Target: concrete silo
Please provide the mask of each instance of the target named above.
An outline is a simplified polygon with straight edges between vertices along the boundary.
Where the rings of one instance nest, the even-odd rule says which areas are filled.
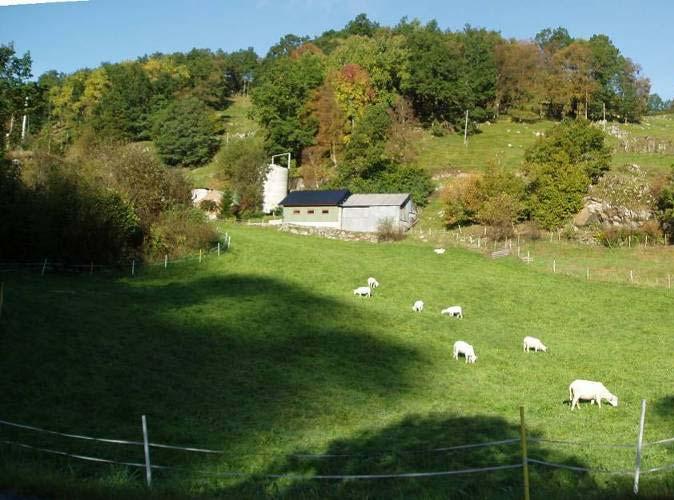
[[[268,166],[267,175],[263,187],[263,211],[266,213],[272,213],[278,206],[279,202],[283,200],[288,193],[288,168],[273,163]]]

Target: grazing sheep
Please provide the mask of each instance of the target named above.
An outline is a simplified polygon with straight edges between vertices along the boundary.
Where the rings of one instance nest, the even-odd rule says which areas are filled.
[[[591,400],[593,405],[595,401],[601,408],[601,400],[605,399],[611,406],[618,407],[618,398],[607,390],[608,389],[600,382],[584,380],[574,380],[569,387],[569,398],[571,402],[571,410],[578,406],[578,400]]]
[[[367,281],[368,282],[368,286],[373,289],[378,287],[379,286],[379,282],[373,277],[369,277]]]
[[[365,286],[363,287],[359,287],[353,290],[354,295],[356,295],[370,297],[372,296],[372,291],[370,287],[369,286]]]
[[[451,306],[441,311],[441,314],[446,315],[448,315],[452,317],[457,317],[460,319],[464,318],[463,317],[462,308],[461,306]]]
[[[424,306],[424,302],[420,300],[419,300],[415,302],[413,306],[413,311],[415,312],[419,312],[423,311]]]
[[[528,352],[531,348],[536,352],[540,351],[547,352],[547,347],[537,338],[529,336],[525,336],[523,340],[523,351]]]
[[[433,250],[436,254],[441,255],[445,253],[445,248],[437,248]]]
[[[475,363],[477,359],[473,346],[463,341],[456,341],[453,346],[453,358],[458,360],[460,354],[464,355],[466,363]]]

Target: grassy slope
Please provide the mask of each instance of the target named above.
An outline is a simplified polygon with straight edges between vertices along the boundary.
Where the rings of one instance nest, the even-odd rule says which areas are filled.
[[[453,497],[520,498],[519,470],[441,479],[347,482],[206,480],[199,473],[237,469],[260,472],[361,473],[427,471],[518,462],[517,446],[447,454],[375,455],[376,450],[404,449],[413,450],[517,436],[518,405],[525,405],[532,436],[598,443],[634,443],[641,397],[649,401],[647,441],[674,435],[671,377],[672,297],[661,290],[601,284],[542,273],[512,261],[490,261],[477,254],[451,249],[440,258],[424,243],[377,245],[291,236],[271,230],[237,227],[228,229],[234,238],[231,254],[138,277],[111,281],[84,276],[8,277],[0,341],[0,392],[4,395],[1,418],[83,434],[139,439],[141,413],[149,414],[152,441],[227,449],[234,456],[195,458],[158,449],[152,453],[156,464],[189,464],[185,472],[157,474],[157,496],[183,498],[188,493],[239,499],[272,494],[287,498],[364,497]],[[77,494],[143,497],[141,476],[101,465],[65,467],[63,458],[41,458],[40,477],[35,479],[34,454],[0,450],[0,486],[31,483],[35,490],[69,498]],[[533,497],[610,496],[629,491],[629,480],[533,469]],[[582,466],[628,469],[633,465],[632,450],[533,445],[532,456]],[[75,442],[0,428],[3,437],[48,447],[142,462],[142,450]],[[621,398],[619,408],[585,406],[572,414],[565,404],[568,383],[575,378],[601,379]],[[461,338],[474,344],[480,360],[473,366],[451,360],[451,343]],[[549,354],[523,354],[519,342],[527,334],[541,337],[550,348]],[[355,298],[350,290],[375,275],[382,285],[372,300]],[[288,455],[308,451],[371,456],[306,461]],[[664,476],[644,476],[643,492],[662,492],[674,485]],[[670,451],[654,448],[645,455],[646,468],[674,461]],[[438,310],[452,304],[464,305],[465,320],[442,318]],[[427,310],[414,315],[411,303],[423,298]],[[88,490],[81,490],[82,475],[89,475]]]
[[[258,126],[254,121],[249,118],[249,113],[252,107],[249,97],[245,96],[234,96],[231,100],[231,105],[222,113],[222,117],[225,121],[225,132],[230,135],[223,137],[223,147],[226,147],[227,140],[236,140],[236,134],[245,133],[257,130]],[[217,189],[221,187],[221,183],[216,177],[216,166],[215,161],[211,161],[210,163],[202,167],[187,171],[188,178],[192,181],[194,187],[204,187]]]
[[[490,162],[499,163],[509,168],[518,169],[523,161],[525,149],[536,141],[536,132],[545,132],[554,122],[544,121],[534,124],[517,124],[504,119],[492,124],[482,124],[480,133],[470,137],[466,147],[463,143],[463,136],[459,134],[450,134],[443,137],[435,137],[425,132],[419,144],[419,165],[434,174],[449,170],[466,172],[483,170]],[[634,136],[649,136],[674,142],[674,116],[670,115],[647,116],[641,124],[616,125]],[[670,165],[674,164],[674,154],[653,154],[627,153],[617,151],[613,158],[613,166],[618,167],[628,164],[637,163],[653,175],[668,171]],[[609,136],[608,143],[615,147],[618,143],[617,139]]]

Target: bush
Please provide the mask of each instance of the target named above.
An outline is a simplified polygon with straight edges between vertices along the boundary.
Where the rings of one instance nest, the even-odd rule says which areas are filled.
[[[492,237],[496,239],[502,239],[508,237],[512,237],[514,233],[514,221],[517,220],[522,209],[522,204],[519,199],[512,195],[507,193],[501,193],[484,201],[477,214],[478,221],[482,224],[490,226],[492,230]]]
[[[530,212],[534,220],[545,229],[552,229],[560,227],[580,210],[583,205],[583,198],[587,192],[590,181],[582,165],[561,164],[544,164],[529,166],[529,174],[532,181],[529,185],[530,195],[528,202]]]
[[[480,191],[479,177],[475,175],[459,177],[446,185],[441,195],[445,205],[445,224],[449,227],[454,227],[458,225],[464,225],[476,222],[476,216],[482,202]]]
[[[448,127],[446,123],[442,123],[436,120],[433,120],[430,129],[431,134],[436,137],[442,137],[446,135],[448,131]]]
[[[609,247],[626,246],[631,243],[634,246],[645,243],[647,239],[653,243],[657,242],[659,238],[661,238],[663,234],[656,221],[648,221],[637,228],[633,228],[622,226],[605,226],[597,230],[594,237],[603,245]]]
[[[377,233],[377,239],[379,242],[388,241],[399,241],[405,239],[405,234],[403,230],[396,224],[392,218],[385,218],[378,224]]]
[[[658,194],[656,203],[658,218],[663,230],[668,235],[670,243],[674,238],[674,165],[672,171],[668,179],[668,182],[661,187]]]
[[[218,239],[218,235],[215,229],[207,222],[204,213],[197,209],[186,207],[173,207],[162,214],[151,229],[150,236],[146,242],[145,254],[154,259],[160,258],[166,255],[176,257],[192,253],[201,249],[205,249],[216,243]]]
[[[199,203],[199,207],[202,211],[209,212],[216,212],[219,208],[219,207],[218,203],[212,200],[203,200]]]

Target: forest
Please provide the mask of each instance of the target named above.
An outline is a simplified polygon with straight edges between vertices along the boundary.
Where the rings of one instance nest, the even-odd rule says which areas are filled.
[[[7,162],[0,175],[0,192],[5,213],[10,207],[16,216],[2,220],[0,238],[22,233],[21,249],[3,245],[1,258],[27,257],[25,248],[83,259],[94,258],[114,261],[133,254],[149,256],[189,250],[191,241],[203,242],[213,236],[190,205],[185,171],[215,161],[227,190],[223,215],[246,216],[260,212],[260,189],[269,155],[291,151],[293,183],[306,189],[344,187],[357,191],[410,191],[421,206],[435,188],[429,174],[415,163],[420,130],[427,129],[434,135],[480,133],[480,125],[506,116],[517,122],[578,119],[638,122],[646,113],[665,110],[671,104],[649,93],[649,82],[636,62],[623,55],[606,35],[598,34],[587,40],[573,37],[563,27],[543,29],[529,40],[506,39],[496,31],[468,26],[459,31],[443,30],[434,20],[425,24],[404,18],[394,27],[381,26],[360,13],[341,30],[328,30],[315,38],[288,33],[262,57],[250,48],[229,53],[197,48],[185,53],[158,53],[65,74],[52,70],[33,79],[29,51],[20,56],[12,44],[0,46],[0,140]],[[253,105],[251,116],[260,126],[258,133],[224,146],[226,127],[223,116],[235,95],[249,95]],[[74,234],[77,248],[64,249],[61,236]],[[560,222],[556,215],[547,225]]]

